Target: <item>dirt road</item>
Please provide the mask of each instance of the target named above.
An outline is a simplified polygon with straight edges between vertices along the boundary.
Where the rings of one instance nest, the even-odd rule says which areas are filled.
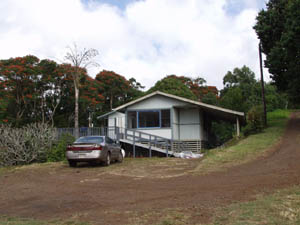
[[[290,186],[296,184],[300,185],[300,113],[294,113],[289,121],[287,129],[280,144],[273,148],[268,155],[242,165],[234,167],[222,172],[216,172],[205,175],[199,175],[187,174],[179,177],[169,168],[154,166],[147,171],[148,176],[127,176],[123,173],[118,174],[116,171],[122,170],[122,165],[114,165],[110,168],[96,167],[84,167],[73,169],[64,164],[49,166],[35,167],[17,170],[0,176],[0,215],[16,216],[43,219],[71,218],[89,221],[93,224],[130,224],[132,219],[151,213],[158,216],[162,214],[167,210],[180,209],[194,214],[190,224],[196,224],[208,222],[212,215],[215,207],[226,205],[234,202],[252,200],[256,194]],[[193,164],[200,163],[197,161],[191,161],[191,165],[186,164],[179,166],[179,173],[190,170]],[[158,178],[152,174],[165,173],[165,178]],[[149,217],[149,222],[156,222],[158,217]],[[181,161],[171,161],[179,164]]]

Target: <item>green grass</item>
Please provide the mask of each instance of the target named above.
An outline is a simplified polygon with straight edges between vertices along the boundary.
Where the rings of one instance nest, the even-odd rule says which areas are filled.
[[[250,225],[264,224],[271,225],[300,225],[300,186],[295,186],[290,188],[278,191],[271,195],[263,196],[265,195],[259,195],[255,201],[233,204],[227,207],[217,209],[215,215],[212,225],[241,225],[245,224]]]
[[[265,153],[270,147],[279,142],[280,139],[285,129],[290,113],[289,111],[283,110],[277,110],[268,114],[268,126],[263,132],[249,136],[238,141],[235,145],[221,149],[219,148],[208,151],[204,158],[195,171],[202,173],[208,173],[208,172],[220,170],[252,160]]]

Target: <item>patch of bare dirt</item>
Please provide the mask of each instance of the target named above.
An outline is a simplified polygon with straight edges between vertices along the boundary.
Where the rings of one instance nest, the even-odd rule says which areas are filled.
[[[147,162],[137,166],[131,164],[133,161],[113,165],[109,168],[101,167],[90,167],[84,166],[77,168],[70,168],[64,164],[56,164],[41,166],[34,166],[16,170],[0,175],[0,215],[16,216],[50,220],[59,218],[89,221],[93,224],[139,224],[138,218],[149,217],[149,223],[157,222],[166,210],[180,210],[192,216],[188,224],[198,224],[208,222],[214,212],[214,208],[239,201],[247,201],[255,198],[254,196],[259,193],[272,192],[272,190],[300,184],[300,113],[294,113],[291,117],[281,143],[273,148],[267,155],[245,164],[233,167],[225,171],[196,176],[187,173],[197,165],[198,161],[188,161],[176,159],[170,159],[169,165],[159,160],[151,165]]]

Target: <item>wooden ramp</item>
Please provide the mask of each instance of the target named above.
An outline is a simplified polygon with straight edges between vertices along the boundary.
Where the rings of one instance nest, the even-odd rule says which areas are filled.
[[[167,158],[169,156],[171,156],[175,153],[172,151],[167,149],[161,148],[148,144],[141,143],[139,142],[135,142],[134,144],[134,141],[126,139],[120,139],[119,141],[123,143],[125,143],[129,144],[133,146],[133,148],[138,147],[140,147],[146,149],[150,151],[155,151],[166,154]]]

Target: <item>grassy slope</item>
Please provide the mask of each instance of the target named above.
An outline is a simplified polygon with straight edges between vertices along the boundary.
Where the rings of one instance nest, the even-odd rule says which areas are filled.
[[[237,144],[226,148],[220,149],[220,148],[212,150],[207,153],[205,157],[196,169],[197,172],[204,173],[220,170],[255,159],[258,156],[262,154],[269,148],[279,141],[281,136],[283,133],[290,113],[288,111],[278,110],[268,114],[268,127],[262,133],[256,134],[240,140]]]
[[[278,190],[273,194],[265,196],[263,195],[258,195],[255,201],[252,201],[244,203],[238,203],[217,209],[214,220],[212,224],[217,225],[225,224],[234,225],[240,225],[245,224],[249,225],[260,224],[276,225],[283,224],[289,225],[300,224],[300,186],[295,186],[282,190]],[[208,157],[204,163],[207,166],[203,169],[214,168],[214,164],[218,162],[222,164],[226,167],[229,164],[236,164],[229,161],[238,160],[238,163],[245,161],[250,160],[278,141],[280,136],[283,132],[289,113],[286,111],[276,111],[268,114],[268,123],[269,127],[264,131],[264,133],[251,136],[240,142],[235,146],[229,148],[230,152],[227,154],[223,151],[217,152]],[[244,152],[239,154],[233,152],[235,150]],[[224,155],[224,160],[219,158]],[[254,141],[257,144],[253,144]]]

